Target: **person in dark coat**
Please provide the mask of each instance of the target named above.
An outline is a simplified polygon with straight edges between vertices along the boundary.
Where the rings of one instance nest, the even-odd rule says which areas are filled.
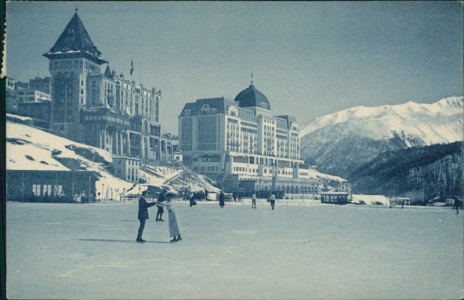
[[[222,209],[224,207],[224,203],[225,197],[223,192],[221,190],[219,197],[219,205]]]
[[[144,191],[139,201],[138,218],[140,222],[140,224],[137,237],[136,242],[142,243],[146,241],[142,239],[142,236],[145,225],[146,220],[149,219],[148,211],[148,207],[154,206],[157,202],[156,201],[149,203],[146,201],[145,197],[148,197],[149,193],[146,191]]]
[[[461,201],[460,201],[457,199],[455,199],[454,203],[454,207],[456,210],[456,214],[459,214],[459,208],[461,205]]]
[[[191,207],[197,204],[194,198],[193,194],[192,193],[189,198],[190,202],[190,207]]]
[[[164,210],[163,206],[158,206],[157,205],[158,209],[156,217],[156,221],[160,221],[164,222],[164,220],[162,218],[163,212],[164,214]],[[166,200],[166,196],[167,190],[165,187],[161,193],[158,198],[158,202],[164,202]]]
[[[272,210],[274,210],[276,197],[274,193],[272,192],[270,195],[269,199],[270,201]]]

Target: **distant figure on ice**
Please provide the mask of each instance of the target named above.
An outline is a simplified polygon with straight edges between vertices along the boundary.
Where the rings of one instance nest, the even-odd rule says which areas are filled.
[[[256,209],[256,195],[254,192],[252,195],[252,210],[253,208]]]
[[[208,192],[206,188],[205,190],[205,199],[207,202],[208,198]]]
[[[197,204],[195,201],[194,196],[192,193],[189,198],[190,202],[190,207],[191,207]]]
[[[157,213],[155,222],[156,221],[160,221],[164,222],[164,220],[162,218],[163,212],[164,214],[164,210],[163,206],[161,206],[157,205],[158,210]],[[158,203],[164,202],[166,199],[167,188],[163,188],[163,190],[159,196],[158,199]]]
[[[175,211],[173,206],[173,202],[171,201],[173,196],[172,194],[168,194],[167,199],[167,201],[162,203],[158,203],[158,205],[165,206],[167,207],[168,213],[169,223],[169,227],[170,237],[172,237],[171,243],[175,242],[180,241],[182,240],[177,221]]]
[[[276,197],[274,193],[271,193],[269,198],[272,210],[274,210]]]
[[[233,198],[234,202],[236,202],[237,196],[234,192],[233,194]]]
[[[219,205],[222,209],[224,206],[224,202],[225,198],[224,200],[225,197],[223,191],[221,191],[219,197]]]
[[[148,211],[148,207],[150,207],[156,205],[156,201],[149,203],[146,201],[145,197],[148,197],[149,194],[148,191],[144,191],[142,194],[141,198],[139,199],[139,203],[138,218],[140,222],[140,224],[136,241],[140,243],[142,243],[146,241],[142,239],[142,236],[145,225],[146,220],[149,219]]]
[[[453,208],[457,209],[456,210],[456,214],[460,213],[459,212],[459,208],[461,205],[461,201],[460,201],[457,199],[455,199]]]

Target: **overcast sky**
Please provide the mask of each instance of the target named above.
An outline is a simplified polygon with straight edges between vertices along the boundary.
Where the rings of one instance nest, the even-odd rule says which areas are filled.
[[[59,2],[7,2],[7,75],[23,82],[38,75],[48,75],[48,60],[41,55],[50,50],[78,7],[78,12],[92,40],[113,69],[129,75],[131,57],[134,61],[134,79],[149,87],[162,89],[161,119],[162,130],[177,134],[177,118],[186,102],[191,102],[199,98],[222,97],[233,98],[250,84],[250,74],[253,70],[254,85],[268,97],[274,114],[294,115],[302,126],[316,117],[358,105],[372,106],[403,103],[410,100],[430,103],[449,96],[461,96],[463,92],[463,20],[462,5],[457,2],[224,2]]]

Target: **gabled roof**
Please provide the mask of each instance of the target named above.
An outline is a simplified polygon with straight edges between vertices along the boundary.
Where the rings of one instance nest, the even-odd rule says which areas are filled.
[[[214,98],[198,99],[194,102],[186,103],[180,115],[181,116],[185,116],[192,115],[190,116],[199,115],[203,114],[201,109],[206,108],[210,109],[211,114],[222,114],[226,113],[229,106],[238,106],[235,102],[229,99],[222,97],[218,98]],[[190,114],[185,114],[186,110],[190,110]],[[214,113],[211,109],[215,109]]]
[[[101,53],[93,43],[85,27],[76,10],[76,12],[65,28],[56,42],[53,46],[48,53],[44,54],[45,57],[50,58],[56,55],[71,54],[79,54],[89,56],[100,63],[106,62],[101,58]]]

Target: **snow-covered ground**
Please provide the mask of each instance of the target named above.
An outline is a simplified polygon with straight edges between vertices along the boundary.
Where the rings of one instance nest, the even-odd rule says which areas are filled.
[[[259,201],[257,210],[252,210],[248,199],[243,203],[227,203],[224,209],[219,208],[217,202],[199,202],[197,206],[190,208],[186,202],[176,202],[176,212],[183,238],[182,242],[170,245],[167,222],[155,222],[156,209],[150,208],[150,217],[144,231],[145,245],[134,242],[138,226],[136,203],[103,202],[85,205],[73,204],[7,203],[7,294],[10,299],[326,299],[454,299],[464,297],[463,280],[463,213],[457,214],[451,208],[389,208],[385,206],[345,206],[323,205],[315,201],[279,201],[274,212],[264,200]]]

